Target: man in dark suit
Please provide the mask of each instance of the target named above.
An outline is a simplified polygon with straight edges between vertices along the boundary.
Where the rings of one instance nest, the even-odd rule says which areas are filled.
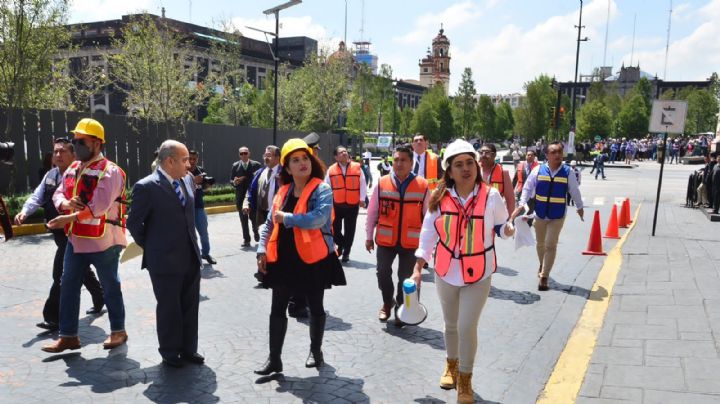
[[[243,247],[250,247],[250,232],[248,218],[252,223],[255,241],[259,242],[259,233],[257,229],[258,225],[254,217],[250,217],[247,213],[243,212],[243,203],[245,199],[247,191],[253,179],[255,172],[261,168],[261,163],[250,159],[250,152],[248,148],[244,146],[239,148],[239,154],[240,160],[233,164],[230,179],[236,191],[235,197],[237,209],[239,213],[242,227],[243,237]]]
[[[175,367],[183,366],[183,361],[200,364],[204,363],[204,358],[197,353],[199,296],[201,256],[196,237],[194,215],[193,178],[186,173],[190,167],[188,150],[183,144],[173,140],[167,140],[161,144],[158,154],[158,167],[156,171],[136,183],[132,192],[132,201],[126,226],[137,244],[144,249],[142,268],[148,269],[157,303],[156,315],[159,350],[165,364]]]

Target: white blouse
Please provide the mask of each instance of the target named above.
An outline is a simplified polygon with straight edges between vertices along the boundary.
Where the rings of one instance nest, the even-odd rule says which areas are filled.
[[[506,205],[497,189],[491,188],[488,196],[484,218],[484,246],[488,249],[493,243],[493,233],[495,233],[495,226],[500,226],[499,231],[500,238],[508,238],[504,234],[505,226],[509,216]],[[440,215],[439,207],[436,211],[428,211],[424,218],[421,231],[419,246],[415,253],[415,257],[423,259],[430,264],[432,255],[439,241],[439,236],[435,228],[435,221]],[[456,259],[451,259],[450,267],[446,275],[442,277],[444,281],[454,286],[465,286],[461,269],[460,261]],[[479,281],[486,279],[492,275],[495,253],[495,249],[487,252],[485,256],[485,273]],[[474,190],[467,198],[460,198],[453,187],[449,191],[450,195],[456,199],[462,206],[474,195],[478,192],[477,184]],[[459,254],[459,246],[455,252]]]

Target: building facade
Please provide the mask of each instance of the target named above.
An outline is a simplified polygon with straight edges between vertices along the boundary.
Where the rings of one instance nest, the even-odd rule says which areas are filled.
[[[450,55],[449,51],[450,43],[448,39],[444,34],[444,30],[441,25],[438,35],[432,40],[432,47],[428,49],[427,55],[419,61],[419,80],[420,84],[426,87],[430,87],[436,85],[442,85],[445,89],[446,96],[449,92],[450,72]]]

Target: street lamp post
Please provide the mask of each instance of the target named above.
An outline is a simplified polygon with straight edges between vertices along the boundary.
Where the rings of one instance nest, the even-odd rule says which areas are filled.
[[[574,136],[576,128],[576,92],[578,72],[580,43],[584,41],[588,41],[587,37],[581,39],[581,31],[584,27],[582,24],[582,14],[583,0],[580,0],[579,22],[576,27],[578,30],[577,39],[576,54],[575,69],[573,85],[571,92],[571,111],[570,130],[571,134],[568,135],[568,143],[574,143]]]
[[[275,43],[273,55],[274,63],[274,106],[273,129],[273,144],[277,145],[277,129],[278,121],[277,123],[278,107],[278,80],[279,58],[279,13],[280,11],[301,3],[303,0],[292,0],[275,7],[268,9],[262,12],[266,15],[274,14],[276,22],[275,26]]]

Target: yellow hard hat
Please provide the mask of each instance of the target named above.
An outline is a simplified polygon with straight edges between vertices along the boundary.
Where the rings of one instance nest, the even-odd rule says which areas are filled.
[[[77,124],[75,128],[71,133],[76,134],[74,135],[81,134],[91,136],[96,138],[102,141],[102,143],[105,143],[104,129],[102,125],[97,121],[93,119],[89,118],[85,118],[80,120]]]
[[[299,150],[306,150],[311,156],[313,153],[312,149],[308,146],[306,142],[299,138],[293,138],[286,141],[281,150],[280,163],[282,165],[284,165],[286,156],[290,155],[293,152]]]

